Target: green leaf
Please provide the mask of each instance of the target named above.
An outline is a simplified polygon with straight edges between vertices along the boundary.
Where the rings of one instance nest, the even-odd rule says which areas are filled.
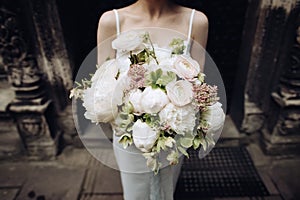
[[[208,145],[207,141],[203,138],[202,139],[201,137],[200,142],[202,146],[204,151],[206,151],[208,147]]]
[[[122,135],[119,140],[119,143],[122,144],[124,149],[125,149],[129,146],[133,144],[133,142],[132,135],[127,133],[126,133]]]
[[[173,165],[178,164],[178,152],[174,151],[172,151],[168,154],[167,159],[170,163],[170,165]]]
[[[213,145],[214,147],[215,143],[215,142],[213,138],[207,135],[206,135],[205,139],[208,145]]]
[[[75,81],[75,84],[79,85],[77,86],[82,86],[79,82]]]
[[[198,149],[201,143],[200,139],[201,140],[199,137],[195,137],[193,141],[193,147],[196,151],[197,147]]]
[[[166,150],[165,142],[165,138],[164,137],[160,137],[157,142],[157,152],[159,153],[161,149],[164,150]]]
[[[184,49],[186,48],[184,44],[184,40],[180,38],[174,38],[169,45],[172,49],[172,54],[182,54],[184,53]]]
[[[198,78],[198,80],[202,83],[204,83],[205,78],[205,74],[203,73],[199,73]]]
[[[183,137],[181,139],[180,137],[180,142],[181,146],[186,147],[184,148],[188,148],[192,146],[193,144],[193,138],[189,138]]]
[[[150,86],[154,89],[159,88],[161,88],[161,86],[162,85],[158,84],[158,81],[161,77],[163,73],[162,69],[158,69],[155,71],[153,71],[146,75],[146,82],[145,80],[146,86]],[[162,89],[164,89],[163,87]]]
[[[172,81],[176,79],[176,74],[173,72],[169,72],[168,70],[167,75],[164,75],[159,78],[156,82],[156,84],[160,85],[161,86],[165,86]]]
[[[189,158],[189,154],[187,152],[183,147],[179,146],[178,149],[182,154]]]

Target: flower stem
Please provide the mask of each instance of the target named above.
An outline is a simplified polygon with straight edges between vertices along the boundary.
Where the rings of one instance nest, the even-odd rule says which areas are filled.
[[[149,41],[152,49],[152,53],[151,51],[150,56],[151,56],[155,59],[157,66],[159,63],[156,56],[153,44],[151,39],[149,33],[145,33],[147,34],[147,38]]]

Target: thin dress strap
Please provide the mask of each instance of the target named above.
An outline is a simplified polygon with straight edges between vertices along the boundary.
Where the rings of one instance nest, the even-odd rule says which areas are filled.
[[[192,28],[194,15],[195,13],[195,9],[193,9],[190,16],[189,27],[188,33],[188,37],[186,43],[186,48],[184,54],[188,54],[190,53],[191,43]]]
[[[188,41],[190,41],[191,36],[192,32],[192,28],[194,15],[195,13],[195,9],[193,9],[190,16],[189,26],[188,35]]]
[[[116,22],[116,26],[117,36],[121,35],[120,34],[120,28],[119,15],[117,10],[115,9],[113,9],[113,10],[115,14]]]

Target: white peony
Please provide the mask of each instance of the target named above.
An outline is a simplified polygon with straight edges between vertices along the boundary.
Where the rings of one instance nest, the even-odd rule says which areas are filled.
[[[158,88],[156,89],[152,89],[152,87],[146,87],[144,91],[142,92],[141,103],[142,108],[144,112],[149,113],[157,113],[162,110],[165,105],[169,103],[169,100],[166,94],[162,90]]]
[[[110,59],[112,60],[105,61],[101,66],[97,66],[97,69],[93,76],[92,76],[91,80],[93,83],[93,84],[100,80],[100,81],[107,76],[114,77],[117,75],[118,71],[118,65],[117,63],[118,61],[114,59]]]
[[[171,103],[168,103],[163,110],[159,113],[160,121],[168,125],[178,134],[184,135],[187,133],[192,134],[194,130],[195,126],[196,114],[196,112],[191,104],[181,107],[176,106]]]
[[[208,124],[209,122],[210,127],[207,132],[207,136],[210,138],[211,142],[206,145],[208,146],[204,148],[202,145],[198,153],[198,157],[201,159],[205,157],[214,147],[221,134],[225,120],[225,114],[221,106],[222,106],[222,104],[218,102],[208,107],[210,113],[207,119]]]
[[[114,99],[112,94],[114,93],[117,84],[117,80],[115,78],[118,72],[118,69],[114,60],[106,62],[101,66],[97,70],[92,79],[92,83],[91,87],[84,91],[83,96],[83,106],[85,107],[86,111],[84,115],[88,119],[95,123],[103,122],[105,123],[110,121],[114,119],[117,114],[117,103]]]
[[[166,85],[167,94],[170,100],[174,105],[179,106],[184,106],[190,103],[191,103],[193,97],[192,84],[188,81],[184,80],[180,80],[175,82],[170,82],[170,83]]]
[[[165,61],[170,60],[172,53],[173,52],[169,49],[163,48],[155,48],[155,54],[157,58],[157,59],[161,66],[162,61],[163,62],[167,62]]]
[[[132,128],[132,131],[133,141],[136,147],[142,151],[143,152],[149,152],[153,146],[156,141],[158,137],[158,133],[154,130],[147,124],[141,121],[142,120],[137,120],[134,124]]]
[[[141,104],[142,92],[140,89],[138,89],[134,91],[129,94],[129,100],[133,106],[134,108],[134,112],[137,113],[143,113],[143,109]]]
[[[117,81],[117,83],[114,89],[113,98],[113,102],[118,105],[119,105],[123,104],[124,100],[123,98],[124,96],[124,91],[128,90],[130,86],[130,81],[128,77],[124,75],[123,76],[119,75],[120,76]]]
[[[129,31],[121,34],[113,41],[112,42],[112,48],[118,50],[125,52],[127,52],[137,50],[141,50],[144,48],[143,41],[143,34],[139,33],[141,32],[133,31]]]
[[[198,62],[190,57],[191,56],[184,55],[181,55],[177,56],[175,61],[174,63],[174,67],[176,71],[177,75],[178,75],[182,78],[188,79],[192,79],[197,76],[200,72],[200,66]]]
[[[207,119],[208,124],[209,122],[210,127],[208,130],[208,134],[214,134],[220,132],[221,132],[222,129],[224,124],[225,118],[225,114],[222,108],[222,104],[218,102],[212,105],[213,106],[208,106],[209,111],[209,115]]]

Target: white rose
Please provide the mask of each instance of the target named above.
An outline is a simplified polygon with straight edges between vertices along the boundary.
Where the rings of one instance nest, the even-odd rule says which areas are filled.
[[[180,80],[175,82],[170,82],[170,83],[166,85],[167,94],[170,100],[174,105],[179,106],[184,106],[190,103],[191,103],[193,97],[192,84],[188,81],[184,80]]]
[[[140,89],[138,89],[134,91],[129,94],[129,100],[133,106],[134,108],[134,112],[139,113],[143,113],[143,109],[141,104],[142,92]]]
[[[153,89],[150,87],[146,87],[146,89],[142,92],[142,96],[141,101],[142,109],[147,113],[157,113],[162,110],[165,105],[169,103],[169,100],[166,94],[160,89]]]
[[[136,31],[129,31],[121,34],[113,41],[112,42],[112,48],[118,50],[127,52],[136,50],[140,50],[144,48],[143,41],[143,34],[140,33]]]
[[[177,134],[185,135],[187,133],[191,134],[192,133],[193,133],[195,127],[196,113],[193,106],[190,104],[182,107],[178,107],[170,103],[165,106],[165,108],[159,113],[160,121],[164,123],[165,123],[171,127]]]
[[[134,124],[132,128],[132,131],[133,141],[136,147],[142,151],[143,152],[149,152],[153,146],[156,141],[158,137],[158,136],[157,132],[154,130],[148,125],[140,120],[137,120]]]
[[[198,62],[190,57],[191,56],[184,55],[180,55],[178,56],[177,56],[175,61],[174,63],[174,67],[176,71],[176,72],[181,78],[190,79],[191,79],[197,76],[200,72],[200,66]]]
[[[221,131],[223,127],[225,119],[225,114],[222,108],[222,104],[218,102],[212,105],[213,106],[208,106],[209,112],[210,113],[207,118],[207,122],[209,123],[210,127],[208,130],[208,134],[220,134]]]
[[[115,91],[116,85],[117,85],[117,81],[115,78],[118,72],[118,68],[113,60],[103,64],[103,65],[98,68],[96,72],[92,78],[92,83],[91,88],[86,89],[83,94],[83,106],[86,108],[85,117],[95,123],[103,122],[105,123],[110,121],[114,119],[117,114],[117,104],[112,95]]]

